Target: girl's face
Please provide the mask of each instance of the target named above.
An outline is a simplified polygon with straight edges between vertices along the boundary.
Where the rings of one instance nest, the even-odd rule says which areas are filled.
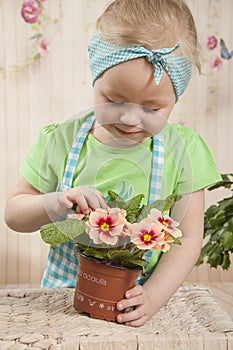
[[[94,108],[96,119],[96,123],[92,131],[93,136],[103,143],[118,147],[127,146],[132,146],[139,143],[143,143],[153,136],[159,133],[165,125],[174,106],[175,102],[175,95],[171,81],[167,73],[163,70],[162,78],[158,86],[154,80],[154,69],[152,64],[148,62],[143,58],[138,58],[117,65],[109,69],[98,78],[94,86]]]

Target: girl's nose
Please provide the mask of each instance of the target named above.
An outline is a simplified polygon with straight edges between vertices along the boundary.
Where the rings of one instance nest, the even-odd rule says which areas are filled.
[[[120,116],[120,122],[129,125],[138,125],[140,122],[140,111],[139,106],[136,106],[128,104],[125,107],[124,105],[122,112]]]

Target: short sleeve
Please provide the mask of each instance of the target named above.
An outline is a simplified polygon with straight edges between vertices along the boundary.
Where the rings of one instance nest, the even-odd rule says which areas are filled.
[[[61,123],[46,125],[41,131],[36,141],[20,166],[20,173],[30,184],[42,193],[46,193],[55,191],[59,191],[63,176],[68,156],[74,140],[81,125],[92,112],[89,112],[84,115],[77,114],[70,119]]]
[[[20,166],[20,172],[23,177],[34,187],[38,190],[43,193],[51,192],[56,190],[58,182],[58,171],[57,167],[58,157],[58,151],[56,141],[55,132],[58,126],[57,124],[52,124],[43,128],[40,133],[36,141],[25,158]]]
[[[200,135],[193,131],[185,141],[185,146],[184,151],[182,156],[183,162],[181,169],[180,175],[178,180],[177,187],[175,192],[180,194],[191,193],[206,187],[217,182],[221,180],[221,177],[217,168],[216,164],[210,151],[207,145]]]

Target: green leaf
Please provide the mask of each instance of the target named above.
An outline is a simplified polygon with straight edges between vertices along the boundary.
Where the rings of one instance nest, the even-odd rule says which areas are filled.
[[[172,236],[173,240],[174,240],[173,244],[180,245],[182,245],[182,243],[180,239],[176,237]]]
[[[109,207],[114,208],[118,207],[119,208],[124,209],[126,204],[125,200],[122,198],[118,196],[118,194],[113,191],[109,190],[108,193],[109,199],[108,203]]]
[[[164,200],[157,200],[146,206],[142,208],[142,209],[136,221],[139,222],[148,216],[151,210],[151,209],[155,208],[162,212],[162,213],[168,211],[173,207],[175,202],[179,200],[180,200],[181,196],[175,195],[173,194],[169,196]]]
[[[200,255],[195,265],[198,266],[204,263],[204,255],[200,254]]]
[[[228,252],[225,252],[224,257],[223,255],[223,260],[221,265],[223,270],[228,270],[230,266],[231,260],[230,262],[230,257]]]
[[[45,225],[40,228],[40,232],[41,236],[44,241],[45,242],[52,245],[64,243],[68,241],[73,240],[78,236],[85,232],[86,225],[84,224],[86,223],[81,220],[77,220],[69,219],[68,220],[52,223],[51,223]]]
[[[215,184],[209,187],[208,190],[211,191],[213,190],[221,187],[228,188],[228,189],[232,187],[233,181],[231,181],[230,177],[233,177],[233,174],[221,174],[222,178],[222,180],[221,180]]]
[[[223,260],[223,255],[222,250],[220,246],[216,244],[215,247],[215,248],[209,256],[207,261],[211,266],[212,267],[217,268],[217,266],[222,264]]]
[[[233,247],[233,232],[225,231],[222,236],[220,242],[221,244],[225,249],[229,249]]]
[[[89,247],[83,250],[81,250],[84,255],[86,256],[95,258],[103,260],[107,258],[107,252],[106,250],[98,249]]]
[[[112,250],[110,249],[107,254],[107,258],[114,264],[118,264],[122,265],[123,260],[128,260],[131,256],[130,251],[128,249],[124,250]]]
[[[140,210],[141,202],[144,197],[144,195],[140,194],[134,197],[130,200],[126,202],[125,210],[127,211],[127,215],[126,217],[127,221],[131,223],[135,222],[137,217],[139,214]]]
[[[210,238],[209,237],[210,241],[215,242],[219,242],[222,236],[222,231],[224,230],[220,230],[216,229],[218,230],[209,230]]]
[[[201,253],[204,255],[211,255],[212,253],[218,245],[219,244],[213,243],[210,241],[206,243],[202,248]]]
[[[29,40],[40,39],[42,37],[42,33],[38,33],[34,35],[30,37],[29,36]]]
[[[147,263],[144,259],[139,259],[135,260],[131,259],[129,260],[128,260],[126,266],[124,267],[131,268],[139,267],[143,268]]]
[[[174,206],[175,202],[179,201],[180,200],[182,196],[175,194],[171,194],[173,195],[168,196],[165,200],[164,206],[162,210],[162,212],[170,211],[170,209]]]
[[[141,252],[137,251],[136,253],[132,253],[132,251],[128,249],[124,249],[126,250],[116,250],[118,251],[113,250],[109,250],[107,254],[107,261],[113,265],[120,266],[127,268],[134,268],[138,267],[140,268],[144,266],[147,262],[142,258],[145,252],[139,251]]]
[[[216,228],[221,226],[224,225],[225,221],[226,221],[225,217],[225,213],[224,210],[219,210],[214,216],[209,219],[209,222],[212,228]]]

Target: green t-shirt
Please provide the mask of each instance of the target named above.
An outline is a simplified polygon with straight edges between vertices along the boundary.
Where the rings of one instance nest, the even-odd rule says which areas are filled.
[[[102,144],[89,133],[82,148],[79,160],[76,166],[73,181],[73,186],[83,185],[95,187],[105,195],[109,189],[113,190],[125,197],[134,196],[140,193],[144,194],[144,203],[147,203],[149,192],[152,156],[152,139],[143,144],[130,149],[113,148]],[[161,200],[173,193],[184,194],[196,191],[220,180],[221,178],[209,149],[201,137],[190,128],[168,123],[164,129],[164,160],[163,179],[161,189]],[[58,191],[62,181],[68,155],[74,139],[85,117],[73,119],[62,123],[49,125],[42,129],[37,140],[20,167],[21,174],[31,185],[43,193]]]

